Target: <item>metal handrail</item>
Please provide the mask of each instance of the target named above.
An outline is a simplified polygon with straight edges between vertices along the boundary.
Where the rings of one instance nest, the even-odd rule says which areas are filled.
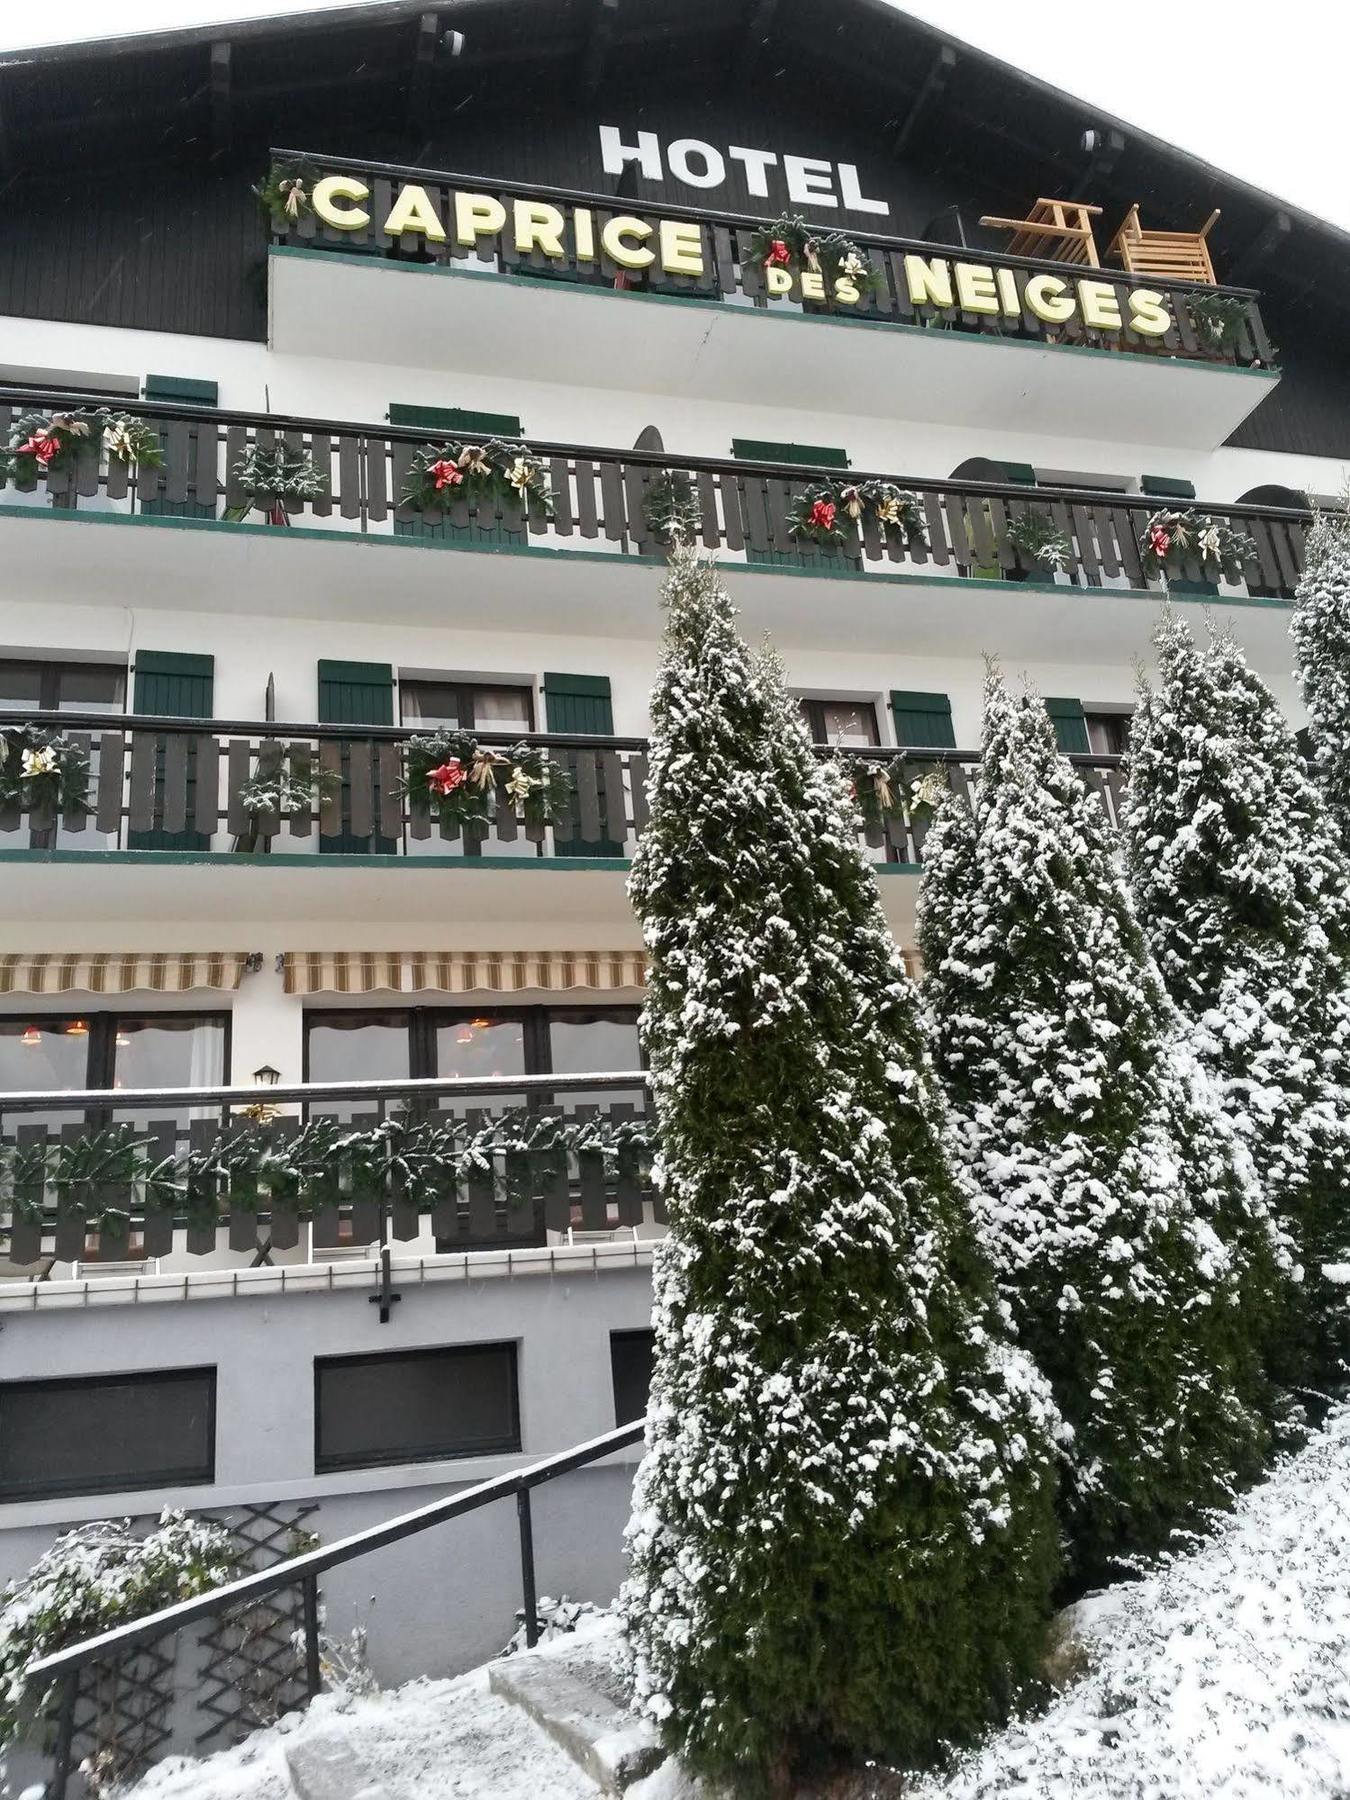
[[[293,736],[347,742],[354,740],[403,742],[451,728],[439,726],[389,726],[299,722],[287,720],[237,720],[85,710],[44,711],[40,709],[0,708],[0,731],[27,723],[53,728],[100,729],[160,732],[184,730],[203,735],[275,738]],[[489,747],[525,744],[546,749],[604,749],[640,752],[647,748],[646,738],[536,732],[499,732],[470,728],[467,734]]]
[[[254,411],[239,411],[128,398],[124,408],[142,417],[343,437],[353,435],[418,445],[441,441],[456,434],[377,423],[329,420]],[[1108,504],[1152,511],[1167,503],[1162,498],[1110,488],[1070,487],[893,474],[890,470],[848,469],[847,478],[852,481],[887,480],[904,487],[1026,503],[1061,501],[1069,505]],[[654,451],[556,442],[529,435],[524,440],[537,456],[616,461],[661,471],[671,468],[742,477],[785,477],[817,482],[827,472],[820,465],[757,461],[683,454],[669,449]],[[15,403],[50,409],[57,402],[76,407],[107,406],[109,396],[70,388],[31,389],[0,384],[0,404]],[[1304,523],[1313,517],[1311,508],[1284,508],[1244,502],[1186,499],[1185,508]]]
[[[510,1495],[518,1495],[637,1442],[643,1435],[644,1421],[638,1420],[522,1469],[487,1481],[259,1572],[76,1644],[28,1665],[27,1680],[49,1680],[72,1673],[103,1656],[128,1649],[209,1616],[223,1608],[258,1599],[286,1587],[317,1578],[322,1573]]]
[[[507,1093],[547,1093],[559,1089],[603,1092],[650,1086],[650,1075],[644,1071],[604,1071],[587,1073],[524,1074],[513,1077],[440,1077],[292,1083],[263,1088],[256,1085],[147,1089],[82,1089],[0,1093],[0,1114],[30,1111],[112,1108],[123,1111],[156,1107],[256,1107],[261,1100],[270,1105],[406,1097],[471,1097]]]
[[[652,199],[645,200],[515,180],[502,180],[429,168],[274,147],[269,152],[273,160],[287,160],[338,170],[362,172],[398,179],[437,182],[466,191],[487,189],[514,197],[555,200],[612,212],[624,208],[666,212],[681,219],[759,230],[772,222],[767,217],[687,205],[679,200]],[[1079,279],[1100,279],[1132,285],[1150,285],[1195,292],[1216,292],[1246,299],[1260,299],[1260,289],[1167,278],[1136,276],[1122,270],[1070,265],[1050,259],[1020,256],[1003,251],[895,236],[850,228],[849,234],[856,242],[890,251],[927,254],[946,253],[959,259],[1015,268],[1033,268]]]

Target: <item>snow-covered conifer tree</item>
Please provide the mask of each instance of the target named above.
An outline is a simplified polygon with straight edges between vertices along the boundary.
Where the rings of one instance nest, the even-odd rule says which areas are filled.
[[[1346,846],[1350,848],[1350,529],[1343,514],[1319,516],[1307,540],[1305,570],[1298,585],[1291,629],[1296,651],[1296,667],[1307,712],[1318,779]]]
[[[1250,1151],[1272,1207],[1291,1237],[1304,1265],[1304,1300],[1288,1321],[1277,1367],[1284,1380],[1333,1380],[1350,1346],[1350,1308],[1344,1286],[1324,1278],[1323,1268],[1344,1265],[1350,1252],[1350,870],[1334,826],[1279,707],[1228,634],[1201,648],[1180,618],[1168,616],[1158,630],[1159,678],[1143,686],[1131,736],[1125,831],[1127,865],[1139,915],[1170,994],[1193,1025],[1196,1048],[1223,1090],[1228,1114]]]
[[[690,1766],[746,1795],[783,1791],[801,1769],[867,1754],[917,1762],[1004,1711],[1036,1669],[1057,1564],[1051,1440],[1059,1425],[1040,1377],[1007,1341],[944,1140],[944,1122],[910,982],[883,920],[840,776],[815,758],[772,666],[746,652],[716,570],[682,550],[667,581],[668,633],[652,710],[651,810],[630,881],[652,962],[643,1029],[660,1129],[659,1179],[671,1227],[655,1254],[656,1354],[645,1457],[636,1483],[623,1607],[638,1700]]]
[[[1079,1578],[1101,1577],[1116,1556],[1163,1545],[1171,1529],[1224,1498],[1261,1463],[1268,1401],[1252,1336],[1275,1284],[1273,1236],[1247,1172],[1176,1043],[1178,1026],[1131,910],[1100,807],[1057,751],[1045,707],[1034,694],[1012,695],[992,668],[985,688],[984,761],[972,798],[944,801],[926,841],[919,935],[939,1073],[946,1082],[959,1138],[977,1191],[976,1216],[1023,1343],[1045,1372],[1074,1435],[1063,1492],[1071,1555]]]

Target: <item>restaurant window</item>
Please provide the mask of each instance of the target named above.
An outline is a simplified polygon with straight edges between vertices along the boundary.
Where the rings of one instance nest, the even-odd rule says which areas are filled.
[[[611,1367],[616,1427],[645,1417],[648,1404],[654,1349],[654,1332],[649,1328],[610,1332]]]
[[[879,745],[880,740],[876,711],[874,703],[863,701],[826,700],[803,696],[798,703],[812,742],[823,745],[837,745],[847,748],[867,748]]]
[[[0,1500],[15,1501],[209,1483],[214,1479],[215,1368],[197,1368],[0,1383]]]
[[[228,1053],[229,1016],[225,1014],[85,1012],[59,1015],[11,1013],[0,1018],[0,1091],[39,1092],[61,1089],[109,1089],[211,1087],[224,1084]],[[23,1123],[61,1124],[73,1118],[69,1112],[48,1114],[14,1114],[6,1123],[7,1128]],[[132,1123],[173,1116],[163,1106],[117,1112],[118,1119]]]
[[[571,1074],[640,1068],[636,1006],[482,1007],[317,1011],[306,1013],[306,1080],[338,1081],[420,1078],[502,1079],[528,1074]]]
[[[315,1471],[319,1473],[520,1450],[516,1347],[512,1342],[478,1345],[321,1358],[315,1361]]]

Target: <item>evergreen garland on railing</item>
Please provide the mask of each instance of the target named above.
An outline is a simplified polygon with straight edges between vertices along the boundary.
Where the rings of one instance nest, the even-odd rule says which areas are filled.
[[[459,499],[523,506],[531,504],[551,518],[554,501],[545,484],[543,465],[524,443],[493,438],[481,443],[446,442],[426,445],[413,457],[401,496],[401,503],[423,512],[449,511]]]
[[[414,816],[434,816],[441,825],[489,830],[495,813],[494,796],[501,796],[527,827],[555,824],[566,812],[572,784],[566,769],[539,747],[519,742],[500,752],[482,745],[471,732],[446,730],[410,739],[405,748],[406,785],[403,790]]]
[[[524,1204],[538,1189],[542,1178],[565,1176],[571,1157],[594,1153],[622,1180],[645,1181],[653,1150],[652,1126],[644,1118],[570,1118],[516,1108],[481,1126],[447,1114],[392,1116],[369,1128],[322,1117],[308,1121],[291,1134],[272,1120],[245,1121],[223,1129],[210,1144],[160,1156],[154,1139],[127,1126],[112,1125],[69,1140],[2,1146],[0,1168],[15,1217],[34,1222],[53,1206],[80,1214],[88,1229],[125,1236],[133,1212],[171,1213],[195,1224],[268,1209],[274,1203],[309,1206],[392,1195],[426,1213],[473,1177],[501,1176],[509,1204]],[[122,1190],[120,1203],[109,1190]]]
[[[0,808],[17,808],[23,812],[83,813],[89,810],[87,802],[90,765],[88,756],[62,734],[23,724],[0,733]]]

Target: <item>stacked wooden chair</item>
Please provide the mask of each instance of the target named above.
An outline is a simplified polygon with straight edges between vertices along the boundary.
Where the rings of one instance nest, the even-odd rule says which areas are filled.
[[[1198,232],[1149,230],[1140,223],[1138,203],[1134,204],[1106,251],[1127,273],[1165,281],[1185,281],[1217,285],[1207,240],[1221,213],[1216,209]],[[983,215],[981,225],[1010,232],[1007,253],[1095,268],[1100,266],[1092,221],[1103,209],[1083,202],[1039,197],[1023,220]]]

